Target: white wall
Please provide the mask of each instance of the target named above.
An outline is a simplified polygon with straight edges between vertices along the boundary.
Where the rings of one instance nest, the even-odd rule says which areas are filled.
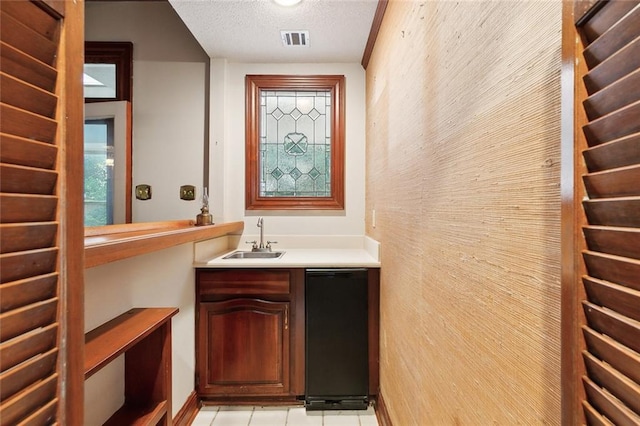
[[[192,266],[193,258],[193,244],[189,243],[152,253],[99,266],[85,270],[85,331],[91,330],[103,323],[134,307],[177,307],[180,311],[172,320],[172,417],[182,407],[194,388],[195,354],[195,273]],[[117,360],[85,382],[85,425],[90,426],[103,424],[109,417],[124,401],[123,362]]]
[[[245,220],[245,235],[256,235],[256,216],[265,216],[266,235],[364,235],[365,143],[365,73],[360,64],[256,64],[226,62],[222,60],[211,60],[211,122],[212,126],[210,186],[212,190],[212,207],[216,221]],[[324,211],[305,212],[301,211],[289,212],[245,211],[245,149],[245,78],[246,74],[345,74],[346,86],[346,123],[345,146],[346,165],[345,174],[345,211],[338,212]],[[223,111],[223,119],[217,111]],[[219,81],[226,81],[223,86]]]

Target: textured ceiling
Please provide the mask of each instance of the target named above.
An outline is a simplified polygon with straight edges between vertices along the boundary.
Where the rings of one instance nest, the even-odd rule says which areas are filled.
[[[374,16],[378,0],[305,0],[293,7],[279,6],[271,0],[168,0],[175,10],[211,58],[225,58],[231,61],[260,63],[284,63],[360,62],[362,58]],[[280,30],[309,30],[309,47],[284,47],[280,35]]]

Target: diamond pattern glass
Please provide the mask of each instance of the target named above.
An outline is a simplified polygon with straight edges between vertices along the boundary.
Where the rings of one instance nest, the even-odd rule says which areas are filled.
[[[295,91],[261,90],[260,97],[260,196],[267,197],[331,197],[331,148],[332,140],[330,124],[331,110],[331,91]]]

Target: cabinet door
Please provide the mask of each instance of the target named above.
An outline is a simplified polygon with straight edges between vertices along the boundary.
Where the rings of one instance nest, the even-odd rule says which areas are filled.
[[[218,302],[200,303],[199,334],[199,377],[198,390],[200,394],[224,396],[241,395],[287,395],[290,389],[289,364],[290,343],[289,316],[290,302],[275,302],[256,299],[244,298]]]

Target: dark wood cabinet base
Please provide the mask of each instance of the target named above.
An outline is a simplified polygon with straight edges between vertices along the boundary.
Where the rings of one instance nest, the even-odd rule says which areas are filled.
[[[243,400],[256,402],[260,400],[295,402],[297,395],[304,393],[304,310],[304,273],[302,269],[198,269],[196,273],[197,278],[196,353],[196,389],[199,396],[205,400]]]
[[[259,269],[219,269],[201,268],[196,270],[196,392],[204,405],[303,405],[305,389],[305,268],[282,269],[277,268]],[[379,269],[373,268],[368,270],[368,340],[369,400],[374,400],[379,391]]]

